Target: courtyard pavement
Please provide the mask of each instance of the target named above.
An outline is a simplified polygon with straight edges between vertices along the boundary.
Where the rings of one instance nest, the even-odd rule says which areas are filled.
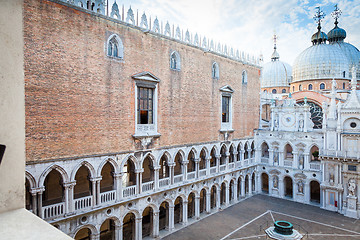
[[[221,211],[213,214],[175,232],[162,238],[167,240],[206,239],[228,240],[253,239],[266,239],[265,229],[273,225],[273,221],[282,220],[288,221],[293,224],[295,229],[304,235],[303,239],[314,239],[318,240],[331,239],[341,240],[350,239],[360,239],[360,220],[351,219],[339,214],[321,209],[317,206],[313,206],[294,202],[289,200],[275,198],[264,195],[256,195]]]

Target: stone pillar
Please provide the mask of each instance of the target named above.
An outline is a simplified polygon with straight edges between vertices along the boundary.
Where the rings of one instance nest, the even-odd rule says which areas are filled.
[[[279,196],[282,198],[284,198],[284,184],[283,179],[279,177]]]
[[[261,161],[262,149],[256,148],[255,151],[255,163],[260,163]]]
[[[169,206],[169,220],[168,218],[169,224],[169,231],[173,231],[174,229],[174,206]]]
[[[206,213],[210,213],[211,209],[211,188],[206,194]]]
[[[310,162],[309,153],[303,153],[304,157],[304,168],[305,170],[309,170],[310,168]]]
[[[200,218],[200,196],[196,196],[195,199],[195,218],[198,219]]]
[[[174,170],[175,164],[173,164],[169,166],[169,171],[170,185],[173,185],[174,183]]]
[[[249,195],[252,195],[252,175],[249,175],[248,187],[249,191]]]
[[[151,237],[155,238],[158,238],[159,236],[159,211],[154,211],[153,214],[153,236]]]
[[[308,183],[305,182],[304,185],[304,189],[305,203],[310,203],[310,182]]]
[[[136,226],[135,229],[135,240],[141,240],[142,238],[142,216],[140,217],[136,217],[135,222]]]
[[[96,196],[97,194],[97,205],[100,205],[101,203],[101,195],[100,182],[102,178],[98,178],[96,181],[96,184],[97,188],[96,186],[97,191]]]
[[[233,152],[234,160],[233,158],[233,163],[236,164],[238,158],[238,154],[240,154],[236,151]]]
[[[216,160],[217,172],[220,172],[220,155],[215,155]]]
[[[321,187],[320,186],[321,194],[320,199],[321,207],[324,208],[325,208],[326,198],[326,189],[325,189]]]
[[[229,168],[229,159],[230,153],[228,152],[226,152],[225,162],[226,168],[227,171]]]
[[[284,152],[283,151],[279,151],[279,157],[278,155],[279,159],[278,158],[279,161],[279,166],[284,166]]]
[[[71,185],[69,187],[69,213],[71,213],[75,211],[74,200],[74,188],[76,184],[76,181],[73,181]]]
[[[238,200],[238,196],[237,198],[238,194],[237,192],[238,188],[238,182],[236,181],[234,181],[233,190],[233,196],[234,202],[237,202]]]
[[[190,161],[183,161],[183,175],[184,173],[183,178],[183,182],[186,182],[187,180],[187,166],[189,162]]]
[[[207,171],[206,169],[206,175],[209,176],[210,174],[210,163],[211,157],[207,157],[209,158],[206,158],[206,167]]]
[[[244,198],[246,194],[245,189],[245,178],[241,178],[241,197]]]
[[[118,173],[113,175],[114,177],[114,184],[115,182],[114,186],[116,190],[116,202],[122,201],[121,200],[123,197],[122,185],[122,181],[123,173]]]
[[[298,157],[299,153],[295,151],[293,151],[293,162],[292,167],[296,169],[300,168],[299,167]]]
[[[194,159],[195,165],[195,177],[196,179],[199,178],[199,158],[195,158],[197,159]]]
[[[92,184],[92,206],[93,208],[96,204],[97,189],[96,186],[96,178],[91,178],[90,180]]]
[[[228,184],[226,184],[225,189],[225,206],[228,206],[229,204],[229,197],[230,199],[229,194],[230,183]]]
[[[220,201],[221,191],[221,187],[219,187],[218,189],[217,187],[216,200],[216,209],[218,210],[220,207]]]
[[[156,192],[159,188],[159,168],[154,168],[154,188]]]
[[[45,190],[45,188],[40,188],[38,191],[38,205],[39,217],[42,218],[43,218],[43,214],[42,203],[42,195]]]
[[[68,183],[64,183],[64,188],[65,200],[64,198],[65,202],[65,214],[68,214],[69,212],[69,195],[71,183],[70,184]]]
[[[298,188],[297,181],[299,180],[295,179],[293,181],[293,187],[292,188],[293,192],[292,190],[293,194],[293,200],[296,200],[297,196],[298,189],[296,188]]]
[[[271,166],[275,165],[274,164],[274,150],[270,149],[269,150],[269,155],[268,164]]]
[[[183,201],[183,215],[182,213],[183,217],[183,222],[182,220],[183,224],[184,224],[186,225],[188,221],[188,201]]]
[[[240,150],[240,154],[239,161],[242,161],[243,163],[244,157],[244,153],[245,151],[244,150]],[[243,164],[242,163],[242,165],[243,165]]]
[[[115,235],[114,233],[115,237],[115,240],[122,240],[123,238],[122,233],[123,229],[123,225],[121,224],[119,225],[115,225]]]
[[[143,169],[137,169],[136,171],[135,169],[136,179],[136,183],[137,193],[141,194],[142,190],[142,175]]]

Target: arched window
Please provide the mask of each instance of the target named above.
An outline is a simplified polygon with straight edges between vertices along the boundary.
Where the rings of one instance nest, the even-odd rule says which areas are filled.
[[[110,36],[107,43],[107,55],[110,57],[118,58],[123,59],[123,45],[121,40],[119,36],[115,34],[114,34]]]
[[[277,92],[276,88],[275,90],[274,88],[272,91],[273,94],[276,94]]]
[[[242,75],[242,83],[247,83],[247,74],[246,70],[243,70]]]
[[[302,91],[302,85],[300,83],[299,87],[299,91]]]
[[[313,85],[311,84],[308,85],[308,90],[313,90]]]
[[[346,76],[346,72],[344,70],[343,72],[343,78],[347,77]]]
[[[286,89],[282,89],[282,93],[286,93]]]
[[[320,84],[320,88],[321,90],[325,89],[325,84],[323,83]]]
[[[347,88],[346,87],[345,81],[343,84],[343,89]]]
[[[171,53],[170,58],[170,68],[173,70],[179,70],[181,69],[180,60],[180,55],[175,51]]]
[[[295,92],[295,86],[293,86],[293,92]]]
[[[215,79],[219,79],[219,67],[217,63],[215,61],[212,65],[212,78]]]
[[[267,93],[267,90],[262,91],[265,93]]]

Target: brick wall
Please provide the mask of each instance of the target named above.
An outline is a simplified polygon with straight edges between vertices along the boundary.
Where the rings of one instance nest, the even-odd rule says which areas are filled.
[[[223,136],[219,133],[221,117],[221,97],[219,88],[229,84],[235,91],[233,95],[233,127],[235,131],[229,138],[239,138],[252,135],[252,130],[258,126],[259,89],[259,68],[247,65],[173,41],[150,33],[146,34],[139,30],[98,16],[45,0],[24,0],[24,13],[26,128],[26,151],[27,161],[32,161],[136,150],[140,144],[135,144],[132,136],[135,132],[135,84],[131,76],[140,72],[149,71],[160,79],[158,87],[158,131],[162,136],[151,146],[155,148],[165,146],[222,140]],[[124,46],[124,61],[118,61],[107,57],[105,51],[106,39],[113,33],[119,34]],[[181,55],[181,72],[172,71],[169,67],[169,55],[174,49]],[[211,78],[211,67],[214,60],[219,64],[221,77],[217,80]],[[248,73],[248,84],[241,84],[241,72],[246,69]]]

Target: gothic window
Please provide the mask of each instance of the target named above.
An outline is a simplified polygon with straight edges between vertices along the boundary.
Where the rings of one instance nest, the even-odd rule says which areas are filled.
[[[219,67],[217,63],[215,61],[212,65],[212,78],[215,79],[219,79]]]
[[[313,85],[311,84],[308,85],[308,90],[313,90]]]
[[[242,75],[242,83],[245,84],[247,83],[248,79],[247,78],[247,74],[246,70],[243,70]]]
[[[286,93],[286,89],[282,89],[282,93]]]
[[[153,97],[154,93],[153,92],[153,88],[138,87],[138,106],[137,112],[138,114],[138,124],[153,124],[153,102],[154,104]]]
[[[178,70],[178,72],[181,68],[180,61],[180,55],[175,51],[171,53],[170,58],[170,68],[173,70]]]
[[[120,58],[118,59],[123,59],[123,45],[121,40],[119,36],[115,34],[114,34],[110,36],[107,43],[107,54],[109,57]]]
[[[320,88],[321,90],[325,89],[325,84],[323,83],[320,84]]]
[[[302,91],[302,85],[300,83],[299,87],[299,91]]]
[[[345,78],[346,74],[345,70],[344,72],[343,70],[343,78]]]
[[[277,92],[276,88],[275,90],[274,88],[272,91],[273,94],[276,94]]]
[[[308,102],[306,103],[310,106],[311,120],[313,121],[314,125],[313,129],[320,129],[322,128],[323,116],[322,108],[317,104],[312,102]],[[304,102],[300,102],[297,104],[301,105],[304,105]]]
[[[343,84],[343,89],[347,88],[346,87],[346,84],[344,82]]]
[[[230,108],[230,97],[228,96],[222,96],[222,121],[223,123],[227,123],[229,122]]]
[[[293,86],[293,92],[295,92],[295,86]]]

